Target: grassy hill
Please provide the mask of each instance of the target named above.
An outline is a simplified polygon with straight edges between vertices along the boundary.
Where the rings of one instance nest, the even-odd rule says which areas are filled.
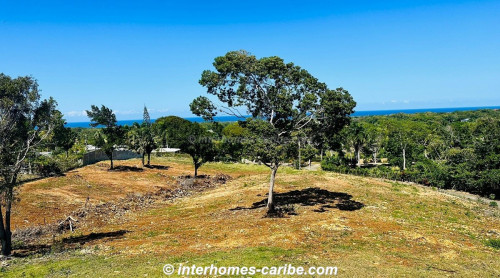
[[[431,188],[326,172],[281,168],[277,175],[277,201],[285,216],[281,218],[266,218],[264,205],[270,172],[265,166],[214,163],[201,167],[200,172],[211,177],[194,182],[181,176],[192,174],[193,168],[187,158],[171,158],[154,158],[153,163],[158,167],[141,169],[139,160],[119,161],[119,170],[108,172],[106,163],[100,163],[71,171],[64,176],[45,179],[25,184],[19,190],[19,201],[14,205],[13,224],[18,230],[15,243],[17,257],[3,262],[0,274],[4,277],[74,276],[81,277],[163,277],[162,268],[165,263],[231,266],[280,266],[287,263],[297,266],[337,266],[339,277],[433,276],[500,277],[500,250],[494,248],[489,240],[500,240],[500,211],[484,202],[446,195]],[[74,232],[69,231],[66,225],[54,227],[68,216],[77,219]],[[53,229],[63,230],[52,238]]]

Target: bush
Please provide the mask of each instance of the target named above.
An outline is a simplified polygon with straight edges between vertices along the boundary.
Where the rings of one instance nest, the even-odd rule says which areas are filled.
[[[494,169],[490,170],[486,170],[480,173],[480,177],[476,184],[476,186],[481,193],[486,194],[490,193],[490,197],[492,194],[495,198],[495,193],[499,193],[500,191],[500,169]]]
[[[489,205],[491,207],[498,207],[498,203],[494,201],[491,201]]]
[[[71,155],[67,157],[65,153],[57,155],[49,156],[40,156],[36,158],[34,162],[35,168],[36,173],[43,177],[55,176],[60,175],[64,172],[79,167],[81,164],[76,155]]]
[[[415,171],[414,176],[415,174],[414,181],[421,184],[429,186],[434,186],[438,188],[444,188],[448,179],[447,172],[445,166],[428,159],[426,160],[417,162],[412,167]]]
[[[321,168],[326,171],[344,172],[347,171],[348,166],[347,168],[345,165],[345,161],[340,158],[341,157],[335,156],[331,156],[329,157],[325,157],[321,163]]]
[[[500,239],[490,239],[485,241],[485,245],[491,247],[495,249],[500,249]]]
[[[76,168],[81,166],[81,162],[80,161],[76,155],[71,155],[67,157],[64,153],[63,155],[59,155],[55,157],[56,162],[63,173],[64,172],[65,172]]]
[[[43,177],[47,177],[61,175],[63,171],[62,171],[57,162],[53,158],[46,156],[39,156],[35,161],[35,170],[39,175]]]

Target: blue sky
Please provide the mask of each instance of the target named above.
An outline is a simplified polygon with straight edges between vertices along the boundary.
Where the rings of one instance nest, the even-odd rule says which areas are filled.
[[[232,50],[244,49],[259,57],[276,55],[303,67],[332,88],[341,86],[349,90],[358,103],[357,110],[373,110],[500,105],[500,1],[284,1],[194,1],[188,2],[174,1],[0,1],[0,71],[12,76],[31,75],[38,79],[44,97],[53,96],[69,122],[88,120],[83,112],[93,104],[110,106],[121,120],[141,118],[143,105],[147,106],[153,118],[165,115],[191,116],[188,106],[192,99],[207,92],[198,83],[202,71],[210,68],[214,58]]]

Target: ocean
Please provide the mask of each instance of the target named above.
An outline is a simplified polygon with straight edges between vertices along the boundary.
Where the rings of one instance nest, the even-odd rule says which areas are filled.
[[[383,110],[360,111],[356,111],[351,115],[355,117],[369,116],[386,115],[390,115],[400,113],[411,114],[428,112],[439,113],[445,113],[459,111],[469,111],[485,109],[500,109],[500,106],[489,106],[487,107],[469,107],[447,108],[438,108],[416,109]],[[86,128],[90,127],[90,122],[69,122],[65,125],[68,127],[77,128]],[[233,122],[239,120],[240,118],[233,116],[217,116],[213,118],[219,122]],[[131,125],[136,122],[141,123],[142,119],[136,120],[124,120],[118,121],[118,125]],[[201,117],[186,117],[184,118],[192,122],[205,122]],[[154,122],[154,118],[150,121]]]

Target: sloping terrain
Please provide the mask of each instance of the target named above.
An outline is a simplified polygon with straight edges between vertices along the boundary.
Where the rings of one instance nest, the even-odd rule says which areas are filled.
[[[205,266],[212,264],[223,266],[280,266],[286,263],[305,266],[337,266],[340,277],[360,277],[415,276],[500,277],[500,250],[485,245],[486,239],[500,239],[500,211],[482,202],[442,194],[430,188],[319,171],[295,170],[283,167],[277,174],[276,197],[283,218],[265,218],[265,203],[269,174],[266,167],[255,165],[211,163],[202,167],[199,173],[211,176],[195,181],[184,176],[192,174],[192,167],[187,158],[154,158],[155,168],[141,168],[139,160],[120,161],[118,171],[108,171],[106,162],[74,170],[62,177],[51,178],[25,184],[19,190],[19,201],[14,208],[13,222],[20,232],[30,230],[33,226],[57,223],[69,216],[77,220],[72,233],[66,227],[55,237],[41,232],[33,242],[17,242],[19,255],[28,256],[4,261],[1,273],[7,277],[30,277],[34,276],[121,277],[136,276],[163,277],[162,266],[167,263],[176,264],[181,263]]]

